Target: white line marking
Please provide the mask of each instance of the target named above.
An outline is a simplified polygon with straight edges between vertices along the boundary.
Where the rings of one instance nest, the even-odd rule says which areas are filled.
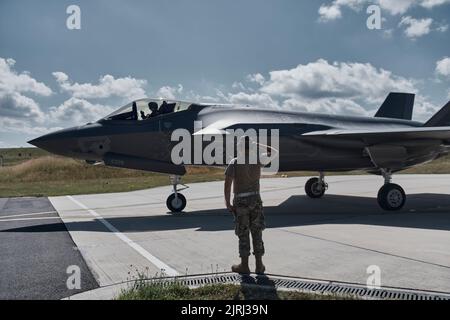
[[[0,216],[0,219],[9,218],[25,216],[40,215],[44,214],[48,214],[57,213],[57,211],[50,211],[46,212],[39,212],[35,213],[19,214],[12,215]]]
[[[31,218],[26,218],[8,219],[0,219],[0,222],[20,221],[37,220],[55,219],[60,219],[60,217],[35,217]]]
[[[120,239],[127,244],[136,251],[153,264],[158,268],[162,270],[169,276],[176,276],[180,274],[177,271],[166,264],[151,254],[138,244],[133,241],[121,232],[105,219],[95,211],[87,207],[82,203],[75,199],[71,195],[66,197],[83,209],[87,211],[99,221],[114,234]]]

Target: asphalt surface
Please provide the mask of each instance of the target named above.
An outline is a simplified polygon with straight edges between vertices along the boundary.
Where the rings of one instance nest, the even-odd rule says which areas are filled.
[[[80,292],[97,288],[98,285],[73,241],[64,224],[47,198],[0,198],[0,299],[61,299]],[[68,274],[66,269],[70,266],[78,266],[80,271],[80,289],[68,289],[66,282],[72,273]]]

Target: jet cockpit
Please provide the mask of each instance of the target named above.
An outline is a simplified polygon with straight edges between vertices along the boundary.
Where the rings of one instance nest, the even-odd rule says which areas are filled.
[[[120,108],[114,112],[102,119],[103,121],[108,120],[124,120],[139,121],[152,119],[158,117],[176,112],[186,111],[193,103],[164,99],[140,99],[132,102]]]

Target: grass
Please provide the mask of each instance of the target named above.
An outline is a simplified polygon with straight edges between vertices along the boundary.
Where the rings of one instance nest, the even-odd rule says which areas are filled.
[[[0,167],[0,197],[27,196],[46,196],[86,194],[130,191],[161,186],[169,184],[168,175],[125,169],[119,169],[102,166],[93,166],[77,160],[53,156],[44,156],[24,161],[15,165]],[[223,178],[223,171],[215,168],[191,168],[182,181],[187,183],[219,180]]]
[[[36,148],[22,148],[20,149],[0,149],[0,154],[3,158],[4,166],[0,168],[0,197],[33,196],[48,196],[123,192],[150,188],[160,186],[169,185],[168,175],[125,169],[120,169],[101,166],[95,166],[89,165],[82,161],[50,155],[44,151]],[[219,181],[223,179],[223,169],[208,167],[191,167],[183,178],[183,183],[187,183],[211,181]],[[435,174],[450,173],[450,157],[447,156],[427,164],[404,171],[403,173],[416,174]],[[310,176],[318,174],[314,172],[290,172],[284,175],[281,173],[276,176]],[[351,174],[364,174],[364,172],[352,172]]]
[[[37,148],[0,148],[0,163],[5,166],[15,165],[27,160],[33,159],[44,156],[49,155],[47,151]]]
[[[176,282],[166,284],[138,281],[129,288],[122,291],[117,298],[119,300],[330,300],[353,299],[347,296],[327,295],[300,292],[296,291],[287,291],[277,290],[273,287],[243,284],[239,285],[231,284],[222,284],[208,285],[196,288],[191,288]]]

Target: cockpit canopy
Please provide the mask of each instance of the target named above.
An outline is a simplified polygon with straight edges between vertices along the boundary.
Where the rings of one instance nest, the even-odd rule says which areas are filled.
[[[193,103],[177,101],[165,99],[141,99],[132,102],[128,104],[107,116],[102,120],[146,120],[161,116],[167,114],[184,111],[188,109]]]

